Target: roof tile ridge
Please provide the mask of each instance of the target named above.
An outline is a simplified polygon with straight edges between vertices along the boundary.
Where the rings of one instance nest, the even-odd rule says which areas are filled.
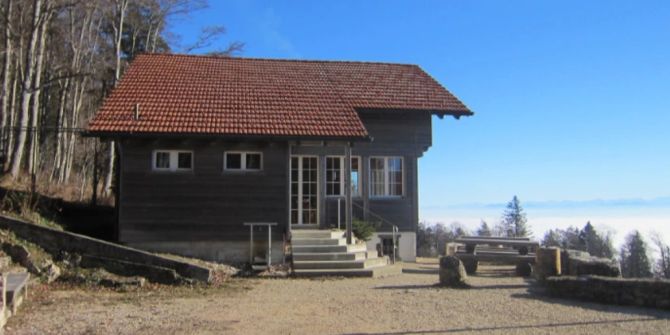
[[[410,67],[417,66],[416,64],[391,62],[369,61],[340,60],[316,59],[301,59],[279,58],[248,57],[223,56],[195,54],[174,53],[168,52],[157,52],[153,53],[140,53],[135,57],[146,56],[151,56],[149,57],[158,56],[180,57],[189,58],[206,58],[224,60],[231,60],[235,61],[239,60],[264,61],[292,62],[297,63],[311,63],[334,64],[363,64],[380,65],[403,66]]]

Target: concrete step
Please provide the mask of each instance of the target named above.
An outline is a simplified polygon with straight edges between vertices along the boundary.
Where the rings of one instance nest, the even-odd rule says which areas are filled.
[[[402,267],[399,263],[397,264],[376,266],[368,268],[358,269],[296,269],[295,272],[296,276],[303,277],[319,277],[328,276],[351,277],[369,277],[376,278],[394,275],[398,275],[402,273]]]
[[[328,238],[326,239],[335,238],[344,238],[344,232],[336,230],[293,230],[291,233],[293,238]]]
[[[336,252],[334,253],[293,253],[293,261],[309,261],[348,260],[366,260],[366,252]]]
[[[314,270],[321,269],[358,269],[369,268],[382,265],[386,265],[388,260],[387,258],[377,258],[375,259],[355,260],[351,260],[321,261],[296,261],[294,260],[293,264],[295,270],[302,269],[310,269]]]
[[[335,253],[358,252],[367,252],[366,245],[362,244],[352,245],[297,245],[293,244],[292,246],[293,254],[302,253]]]
[[[342,238],[336,239],[338,238],[299,238],[293,237],[291,241],[293,246],[299,246],[308,245],[312,246],[321,245],[335,246],[340,245],[346,245],[346,240]]]

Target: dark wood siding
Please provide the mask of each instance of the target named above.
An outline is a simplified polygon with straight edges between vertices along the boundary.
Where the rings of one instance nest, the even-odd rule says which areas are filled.
[[[288,142],[230,142],[214,140],[135,140],[121,141],[121,170],[119,220],[119,237],[122,242],[219,241],[247,241],[249,228],[242,226],[243,222],[278,222],[273,239],[280,240],[287,229],[288,213]],[[416,231],[418,222],[417,160],[431,144],[431,117],[429,113],[392,111],[376,112],[366,111],[359,114],[374,141],[354,143],[352,154],[361,158],[361,197],[354,198],[354,203],[369,210],[367,213],[358,207],[354,206],[354,216],[372,221],[378,221],[371,212],[400,227],[401,231]],[[404,196],[395,198],[369,198],[369,159],[373,156],[403,156],[404,182]],[[294,142],[291,147],[291,154],[314,155],[319,157],[320,170],[319,179],[321,194],[319,206],[319,220],[323,226],[337,226],[336,198],[325,198],[325,157],[329,155],[344,156],[344,143],[332,142]],[[194,151],[194,166],[191,172],[152,172],[152,152],[157,149]],[[259,151],[263,153],[263,170],[259,172],[223,172],[223,156],[226,150],[241,151]],[[388,225],[380,227],[379,231],[389,231]]]
[[[248,227],[243,227],[243,222],[276,222],[280,224],[273,239],[280,239],[285,231],[288,211],[286,194],[287,180],[286,158],[288,144],[278,142],[266,143],[235,143],[207,141],[126,140],[121,145],[122,158],[119,224],[120,241],[125,242],[194,241],[248,240]],[[190,150],[194,152],[193,170],[189,172],[152,172],[152,152],[156,149],[169,149]],[[228,172],[223,170],[223,157],[226,150],[244,151],[245,150],[263,152],[263,170],[256,172]]]
[[[373,141],[353,143],[352,155],[361,157],[362,169],[361,173],[362,183],[362,196],[354,198],[354,203],[360,205],[353,208],[354,217],[363,218],[373,221],[379,221],[371,212],[396,225],[403,231],[415,231],[418,224],[418,204],[417,165],[418,159],[432,145],[431,114],[422,112],[382,111],[363,111],[359,113]],[[369,198],[369,158],[375,156],[398,156],[403,157],[404,171],[404,196],[397,198]],[[320,143],[303,144],[292,148],[292,154],[313,155],[318,155],[322,161],[328,156],[344,156],[344,147],[347,143],[328,142]],[[320,214],[323,225],[331,227],[337,226],[337,199],[332,197],[321,199],[321,209]],[[390,230],[389,225],[384,225],[378,230],[383,231]],[[344,212],[341,213],[342,226],[344,226]],[[368,208],[367,215],[360,207]],[[321,190],[325,189],[322,184]]]

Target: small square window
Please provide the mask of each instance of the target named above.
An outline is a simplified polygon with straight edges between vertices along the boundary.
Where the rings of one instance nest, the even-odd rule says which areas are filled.
[[[192,167],[192,153],[190,152],[179,152],[178,155],[178,161],[177,168],[180,169],[191,169]]]
[[[261,155],[258,153],[247,153],[246,156],[246,169],[249,170],[260,170],[261,168]]]
[[[236,169],[238,170],[242,168],[242,154],[240,153],[227,153],[226,156],[226,169]]]
[[[170,154],[169,152],[161,151],[157,151],[155,154],[155,168],[158,169],[169,169],[170,167]]]

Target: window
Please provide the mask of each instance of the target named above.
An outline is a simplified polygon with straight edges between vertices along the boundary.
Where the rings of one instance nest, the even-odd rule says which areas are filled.
[[[262,170],[262,154],[254,152],[225,152],[224,157],[224,170],[239,171],[258,171]]]
[[[326,195],[331,196],[341,196],[345,195],[345,157],[339,156],[335,156],[331,157],[326,157]],[[359,182],[360,168],[360,161],[359,157],[351,157],[351,196],[360,196],[360,186]]]
[[[193,151],[167,150],[155,150],[153,153],[153,162],[152,167],[154,171],[190,171],[193,167]]]
[[[370,195],[373,197],[395,197],[402,196],[404,191],[403,182],[404,182],[403,173],[403,159],[400,157],[374,157],[370,159]]]

